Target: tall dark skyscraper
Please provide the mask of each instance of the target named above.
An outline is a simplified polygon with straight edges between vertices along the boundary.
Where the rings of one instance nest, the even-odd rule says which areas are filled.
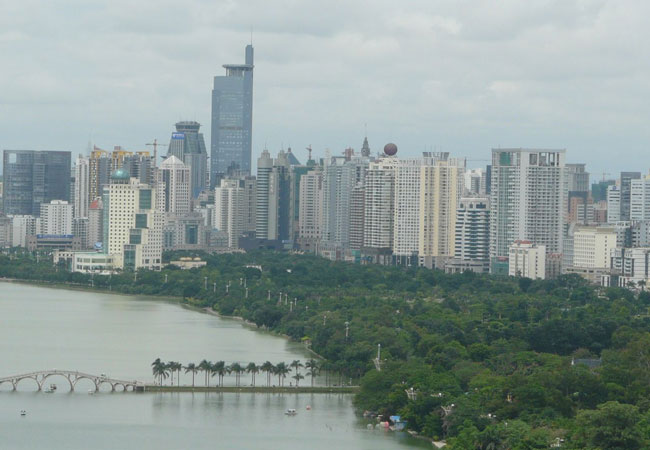
[[[245,64],[227,64],[222,66],[226,69],[226,76],[215,76],[212,95],[211,152],[210,177],[212,189],[219,184],[220,180],[229,170],[237,170],[245,174],[250,174],[251,167],[253,78],[253,45],[247,45],[245,52]]]
[[[63,151],[4,150],[3,159],[4,202],[3,210],[6,215],[27,215],[40,216],[40,205],[55,200],[70,201],[71,157],[71,152]]]

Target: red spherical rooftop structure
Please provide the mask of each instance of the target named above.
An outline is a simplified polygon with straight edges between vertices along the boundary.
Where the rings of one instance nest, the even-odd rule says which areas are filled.
[[[394,156],[397,152],[398,149],[395,143],[389,143],[384,146],[384,153],[388,156]]]

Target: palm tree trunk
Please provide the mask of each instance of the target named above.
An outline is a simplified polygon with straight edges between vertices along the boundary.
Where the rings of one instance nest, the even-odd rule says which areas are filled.
[[[193,376],[192,381],[192,386],[193,388],[195,383],[194,382],[195,375],[195,372],[192,372]]]

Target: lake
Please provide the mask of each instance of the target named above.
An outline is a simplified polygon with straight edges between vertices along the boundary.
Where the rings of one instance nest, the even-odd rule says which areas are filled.
[[[55,394],[36,392],[36,384],[31,380],[22,381],[17,392],[10,392],[11,386],[5,383],[0,394],[0,449],[212,449],[216,448],[239,449],[387,449],[417,447],[431,448],[431,444],[411,438],[408,434],[366,430],[366,423],[355,416],[350,395],[326,394],[142,393],[103,392],[88,396],[91,381],[81,380],[72,394],[64,377],[51,377],[46,383],[55,382],[59,388]],[[184,308],[178,304],[146,297],[128,296],[38,287],[0,281],[0,377],[47,369],[71,370],[123,379],[153,382],[150,363],[156,359],[198,363],[202,360],[248,363],[304,361],[311,357],[305,346],[274,335],[256,330],[236,320],[226,319]],[[180,384],[192,384],[191,374],[181,376]],[[283,415],[287,408],[296,408],[297,416]],[[251,384],[250,375],[242,374],[242,383]],[[265,383],[266,376],[258,373],[257,384]],[[196,383],[203,384],[203,374],[197,374]],[[225,379],[228,384],[235,384],[232,376]],[[19,413],[22,409],[28,412],[23,418]]]

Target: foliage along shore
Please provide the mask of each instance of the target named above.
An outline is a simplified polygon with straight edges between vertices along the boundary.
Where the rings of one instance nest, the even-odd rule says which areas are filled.
[[[27,253],[0,256],[0,276],[18,279],[83,285],[130,294],[177,296],[198,307],[211,307],[224,316],[236,316],[299,341],[309,341],[313,350],[327,359],[328,369],[342,372],[349,379],[360,379],[361,390],[354,399],[359,411],[371,410],[383,415],[398,414],[408,421],[408,429],[432,438],[445,439],[452,449],[514,449],[547,448],[554,443],[566,448],[648,448],[650,441],[650,295],[617,288],[599,289],[574,276],[546,281],[494,277],[469,273],[451,275],[420,268],[364,266],[333,262],[313,256],[265,252],[226,255],[202,255],[208,266],[187,271],[167,268],[161,272],[140,271],[109,276],[93,276],[68,272],[45,261],[38,263]],[[382,349],[382,371],[376,371],[372,362],[379,343]],[[167,254],[166,259],[176,259],[181,254]]]

